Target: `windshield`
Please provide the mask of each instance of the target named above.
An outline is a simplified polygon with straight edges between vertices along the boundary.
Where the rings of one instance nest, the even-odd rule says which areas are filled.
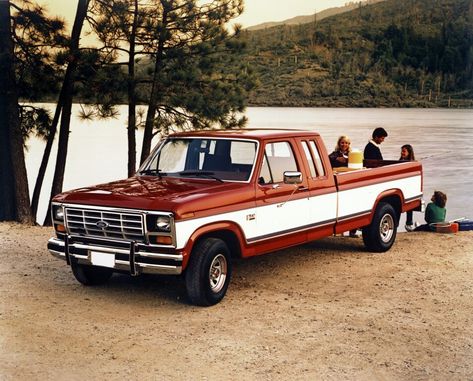
[[[202,138],[171,138],[166,140],[142,169],[139,174],[163,176],[192,177],[208,178],[220,181],[226,180],[231,181],[248,181],[251,175],[256,155],[257,145],[254,141]]]

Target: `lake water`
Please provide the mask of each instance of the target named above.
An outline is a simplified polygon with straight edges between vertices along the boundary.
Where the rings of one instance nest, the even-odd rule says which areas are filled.
[[[377,109],[333,108],[262,108],[247,108],[248,128],[284,128],[314,130],[319,132],[323,138],[329,152],[331,152],[339,135],[348,135],[352,141],[352,148],[363,149],[370,137],[373,129],[379,126],[385,127],[389,135],[381,147],[385,159],[399,159],[400,147],[404,144],[413,144],[416,158],[422,162],[424,170],[424,200],[429,201],[434,190],[441,190],[447,194],[447,220],[466,216],[473,219],[473,149],[469,146],[473,139],[473,110],[429,109]],[[120,115],[114,119],[90,121],[83,121],[78,117],[79,105],[74,105],[68,157],[64,183],[64,190],[125,178],[127,173],[126,106],[120,106]],[[34,137],[27,142],[28,149],[26,159],[31,194],[40,163],[45,143]],[[56,154],[54,149],[46,177],[38,212],[38,221],[43,222],[46,211]],[[423,223],[423,215],[415,212],[414,219]],[[137,131],[137,141],[141,142],[142,132]],[[402,219],[401,227],[405,224]]]

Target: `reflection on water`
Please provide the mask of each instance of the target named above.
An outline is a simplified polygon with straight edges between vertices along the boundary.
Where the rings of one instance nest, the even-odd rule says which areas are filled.
[[[318,131],[324,140],[329,153],[333,148],[339,135],[348,135],[351,139],[353,148],[363,149],[370,137],[373,129],[379,126],[385,127],[389,135],[382,145],[382,151],[385,159],[399,159],[400,147],[404,144],[413,144],[416,158],[422,162],[424,169],[424,198],[427,202],[434,190],[441,190],[447,193],[447,218],[452,219],[466,216],[473,219],[473,206],[471,192],[473,188],[473,150],[470,146],[473,139],[473,110],[419,109],[288,108],[248,108],[246,114],[249,119],[248,128],[283,128],[313,130]],[[65,177],[64,190],[125,178],[127,170],[126,106],[120,106],[121,113],[116,119],[93,121],[82,121],[77,117],[78,107],[73,108],[74,117],[72,121],[68,159]],[[31,193],[45,144],[33,138],[28,142],[27,165]],[[50,189],[56,152],[54,151],[45,181],[47,185],[43,191],[37,220],[42,222]],[[423,216],[415,212],[414,217],[418,222],[423,222]],[[141,141],[142,133],[137,131],[137,141]]]

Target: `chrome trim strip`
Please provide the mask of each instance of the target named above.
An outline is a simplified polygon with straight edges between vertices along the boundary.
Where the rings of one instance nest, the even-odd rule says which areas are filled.
[[[65,254],[61,252],[55,250],[49,249],[49,251],[54,257],[64,260],[66,259]]]
[[[64,247],[65,246],[65,242],[64,241],[57,238],[57,237],[53,237],[48,240],[48,243],[50,243],[60,246]]]
[[[129,255],[130,251],[128,250],[121,249],[117,249],[99,246],[89,245],[80,244],[76,243],[71,243],[70,246],[79,249],[91,250],[96,251],[110,253],[124,254]]]
[[[174,266],[158,265],[139,263],[137,263],[139,267],[147,273],[165,274],[170,275],[178,275],[182,273],[182,267],[180,266]]]
[[[182,261],[184,256],[180,255],[165,254],[153,253],[143,252],[139,252],[136,254],[142,257],[156,258],[163,259],[170,259],[178,261]]]

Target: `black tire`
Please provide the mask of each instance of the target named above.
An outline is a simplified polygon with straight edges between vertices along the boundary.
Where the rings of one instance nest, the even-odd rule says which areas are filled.
[[[199,242],[192,251],[185,277],[186,290],[190,303],[201,306],[210,306],[216,304],[222,300],[226,293],[230,281],[232,268],[230,251],[223,240],[215,238],[208,238]]]
[[[74,275],[77,280],[84,285],[91,286],[104,284],[110,279],[113,274],[113,269],[104,267],[93,266],[83,265],[73,262],[71,264],[71,268]]]
[[[377,207],[372,221],[370,225],[362,229],[362,234],[364,243],[367,249],[373,252],[385,252],[389,250],[395,242],[397,231],[398,221],[397,214],[392,205],[384,202],[380,202]]]

